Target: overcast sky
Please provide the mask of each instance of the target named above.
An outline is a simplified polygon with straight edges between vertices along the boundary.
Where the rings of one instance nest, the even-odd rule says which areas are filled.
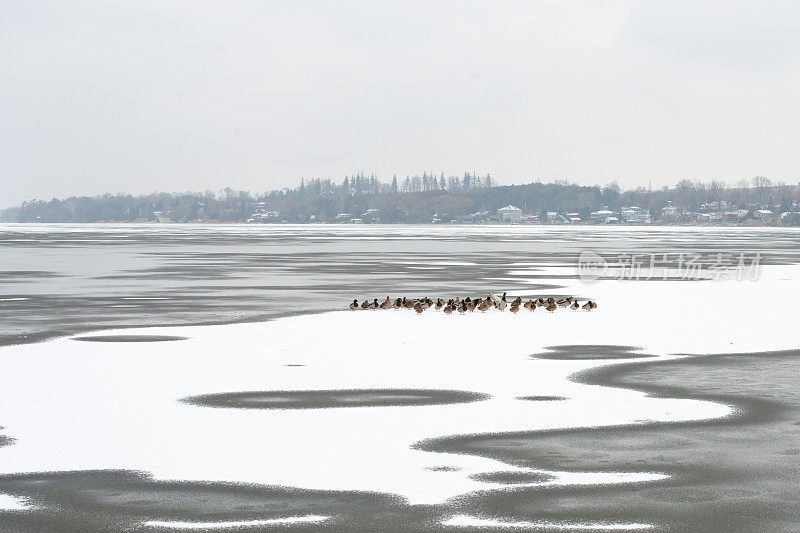
[[[360,170],[387,178],[430,171],[491,173],[502,184],[562,178],[588,185],[616,180],[623,186],[674,184],[679,178],[737,180],[759,174],[796,184],[800,177],[800,2],[712,1],[562,2],[370,1],[352,2],[110,0],[4,2],[0,23],[0,208],[33,198],[114,192],[217,190],[225,186],[256,191],[296,184],[301,177],[342,177]]]

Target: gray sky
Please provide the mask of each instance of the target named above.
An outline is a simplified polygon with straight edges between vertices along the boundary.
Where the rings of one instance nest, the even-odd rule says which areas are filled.
[[[32,2],[4,2],[0,27],[0,208],[28,199],[81,194],[219,189],[226,186],[257,191],[296,184],[301,177],[335,177],[361,170],[384,177],[433,171],[490,173],[502,183],[558,178],[591,184],[617,180],[622,186],[674,184],[679,178],[736,180],[760,174],[795,184],[800,178],[800,5],[796,2],[679,1],[647,2],[465,2],[350,2],[113,0]]]

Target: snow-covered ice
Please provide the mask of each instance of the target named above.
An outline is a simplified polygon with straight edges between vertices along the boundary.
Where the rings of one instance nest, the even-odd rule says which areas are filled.
[[[287,525],[323,522],[330,517],[315,515],[306,515],[308,516],[292,517],[277,519],[270,519],[238,521],[200,522],[176,521],[161,521],[155,520],[144,522],[143,525],[150,527],[187,530],[209,530],[232,529],[241,529],[250,527]]]
[[[5,511],[11,511],[22,510],[30,508],[30,506],[24,498],[22,498],[6,494],[0,493],[0,512]]]
[[[640,392],[574,383],[567,378],[572,373],[614,361],[533,360],[530,356],[554,345],[597,344],[632,345],[664,359],[679,353],[718,353],[774,350],[796,347],[780,306],[756,304],[767,295],[779,294],[793,302],[798,295],[796,266],[764,266],[760,281],[600,281],[589,284],[567,279],[571,286],[557,291],[593,298],[601,305],[596,311],[529,311],[446,316],[431,309],[422,315],[407,311],[344,311],[233,325],[106,330],[96,334],[183,336],[188,340],[126,343],[82,342],[68,338],[0,349],[0,424],[15,443],[0,450],[0,473],[96,469],[130,469],[149,472],[157,479],[223,481],[281,485],[312,489],[379,491],[401,495],[411,503],[433,504],[475,490],[508,487],[471,478],[476,474],[527,470],[482,457],[428,452],[411,447],[421,440],[452,435],[625,424],[647,421],[699,420],[729,415],[731,407],[697,400],[652,398]],[[294,410],[229,409],[200,407],[178,401],[186,396],[237,391],[369,388],[452,389],[490,394],[489,400],[463,404]],[[557,477],[545,484],[614,483],[662,479],[662,473],[550,473]],[[539,402],[517,399],[535,395],[563,396],[567,400]]]
[[[500,529],[505,528],[538,530],[539,531],[561,531],[565,530],[572,531],[636,531],[652,529],[653,525],[634,523],[626,524],[604,523],[561,523],[518,521],[505,521],[474,517],[466,515],[456,515],[447,520],[442,522],[442,525],[452,527],[487,528]]]

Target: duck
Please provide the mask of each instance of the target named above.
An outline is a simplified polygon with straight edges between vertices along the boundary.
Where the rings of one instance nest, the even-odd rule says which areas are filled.
[[[406,299],[404,296],[403,301],[403,307],[407,309],[412,309],[414,306],[414,301],[409,299]]]
[[[368,309],[369,307],[369,301],[365,299],[365,300],[361,305],[361,309]]]
[[[413,308],[416,312],[417,314],[421,314],[425,309],[418,301],[414,306]]]
[[[579,304],[577,299],[575,299],[570,306],[570,309],[573,310],[573,311],[578,309],[579,308]]]
[[[487,299],[488,300],[483,300],[479,306],[478,307],[479,311],[484,312],[488,310],[492,307],[492,303],[491,300]]]
[[[500,300],[497,304],[497,306],[500,311],[504,311],[507,305],[506,297],[506,293],[505,292]]]
[[[457,307],[458,312],[462,314],[466,312],[467,308],[467,304],[466,303],[462,301],[458,308]]]
[[[357,299],[354,299],[353,301],[349,306],[351,310],[355,310],[359,309],[359,303]]]
[[[567,297],[569,298],[565,298],[559,299],[556,304],[560,307],[568,307],[571,303],[572,297]]]
[[[595,305],[591,300],[588,300],[582,307],[583,309],[589,311],[596,307],[596,303]]]
[[[536,300],[536,303],[537,307],[541,307],[545,306],[546,303],[544,299],[540,297]]]
[[[384,302],[381,303],[380,308],[383,309],[389,309],[392,305],[391,299],[387,296]]]
[[[377,300],[377,298],[375,298],[368,306],[369,309],[373,310],[378,309],[380,305]]]
[[[443,299],[441,298],[437,298],[436,304],[435,306],[436,310],[439,310],[446,305]]]
[[[519,312],[520,306],[519,302],[517,302],[516,300],[511,304],[510,309],[510,311],[515,314]]]
[[[474,312],[475,308],[476,307],[474,302],[472,301],[471,301],[466,304],[467,311],[472,312]]]
[[[552,312],[556,311],[558,308],[557,303],[556,305],[555,301],[551,301],[553,302],[548,302],[547,307],[546,305],[546,310]]]
[[[527,309],[531,310],[535,309],[535,302],[531,299],[528,300],[530,301],[525,302],[523,305],[524,308]]]
[[[455,310],[455,306],[451,303],[450,303],[444,307],[443,310],[445,314],[449,315]]]
[[[396,309],[400,309],[403,305],[403,301],[402,299],[398,297],[394,302],[393,306],[395,310]]]
[[[512,305],[515,304],[519,307],[522,303],[522,298],[519,296],[512,301]]]

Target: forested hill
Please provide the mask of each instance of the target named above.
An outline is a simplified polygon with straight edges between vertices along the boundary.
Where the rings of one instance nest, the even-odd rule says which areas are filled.
[[[674,187],[654,190],[639,189],[623,191],[615,184],[604,186],[581,186],[564,182],[544,183],[540,182],[508,186],[496,185],[491,177],[468,174],[457,177],[416,176],[384,183],[371,176],[347,177],[339,183],[326,179],[302,180],[298,187],[259,194],[225,189],[216,193],[155,193],[137,196],[123,194],[31,201],[0,211],[0,221],[11,222],[277,222],[295,223],[347,221],[354,218],[369,222],[396,223],[419,223],[485,220],[496,213],[499,208],[510,204],[543,221],[547,212],[578,214],[581,221],[588,221],[590,212],[606,209],[616,212],[628,206],[638,206],[658,221],[665,206],[679,213],[737,209],[746,211],[751,215],[758,210],[771,211],[777,215],[784,212],[797,213],[800,187],[781,183],[773,184],[768,178],[755,178],[730,188],[720,182],[700,183],[683,180]]]

